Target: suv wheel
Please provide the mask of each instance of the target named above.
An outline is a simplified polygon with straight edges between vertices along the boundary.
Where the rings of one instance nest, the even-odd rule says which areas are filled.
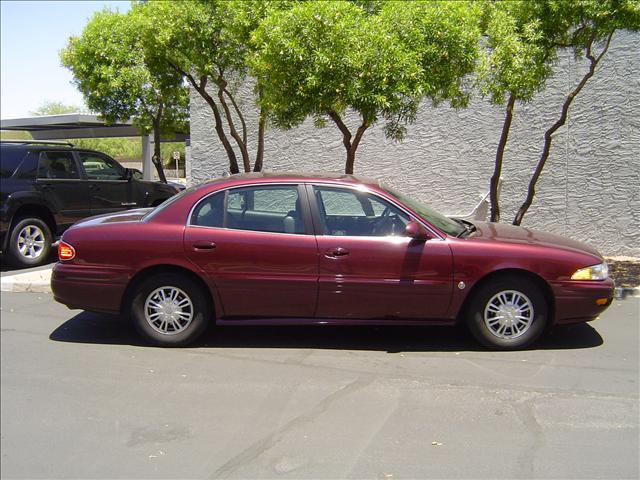
[[[37,266],[46,263],[51,252],[52,236],[51,232],[47,224],[38,217],[20,219],[12,228],[9,240],[8,251],[9,262],[14,266],[23,268]]]

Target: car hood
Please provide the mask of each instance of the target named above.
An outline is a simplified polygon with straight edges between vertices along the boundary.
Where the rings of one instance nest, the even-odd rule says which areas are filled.
[[[588,244],[570,239],[562,236],[522,227],[499,223],[479,222],[473,222],[477,229],[470,238],[512,243],[531,245],[552,248],[557,248],[591,254],[599,258],[602,258],[598,251]]]

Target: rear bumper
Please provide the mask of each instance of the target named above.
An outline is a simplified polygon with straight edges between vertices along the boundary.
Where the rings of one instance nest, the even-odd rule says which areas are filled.
[[[604,311],[609,307],[612,302],[614,295],[614,283],[612,279],[608,279],[601,281],[565,281],[552,284],[555,298],[555,324],[569,324],[585,322],[594,320]]]
[[[123,296],[130,277],[129,272],[121,268],[102,266],[87,266],[62,263],[58,262],[53,268],[51,279],[51,287],[55,300],[73,309],[80,309],[92,311],[111,313],[119,313]]]

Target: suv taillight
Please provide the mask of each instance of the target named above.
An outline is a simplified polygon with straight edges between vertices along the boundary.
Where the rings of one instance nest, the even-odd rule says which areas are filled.
[[[76,253],[74,247],[60,240],[58,247],[58,256],[60,261],[64,261],[71,260],[75,257]]]

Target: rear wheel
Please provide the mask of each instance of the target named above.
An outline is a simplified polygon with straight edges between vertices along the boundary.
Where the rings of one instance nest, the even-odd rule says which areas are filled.
[[[504,276],[481,286],[472,299],[467,310],[467,323],[471,332],[478,341],[489,348],[499,350],[509,350],[523,348],[537,340],[543,332],[548,321],[548,307],[546,299],[538,286],[528,279],[515,276]]]
[[[132,315],[135,327],[142,337],[150,343],[160,346],[171,347],[184,346],[194,342],[205,331],[211,316],[212,311],[208,297],[199,285],[191,279],[184,275],[163,273],[144,280],[137,290],[132,303]]]
[[[51,252],[52,236],[51,232],[47,224],[39,218],[35,217],[19,219],[13,227],[10,234],[8,249],[8,260],[14,267],[24,268],[37,266],[46,263]]]

